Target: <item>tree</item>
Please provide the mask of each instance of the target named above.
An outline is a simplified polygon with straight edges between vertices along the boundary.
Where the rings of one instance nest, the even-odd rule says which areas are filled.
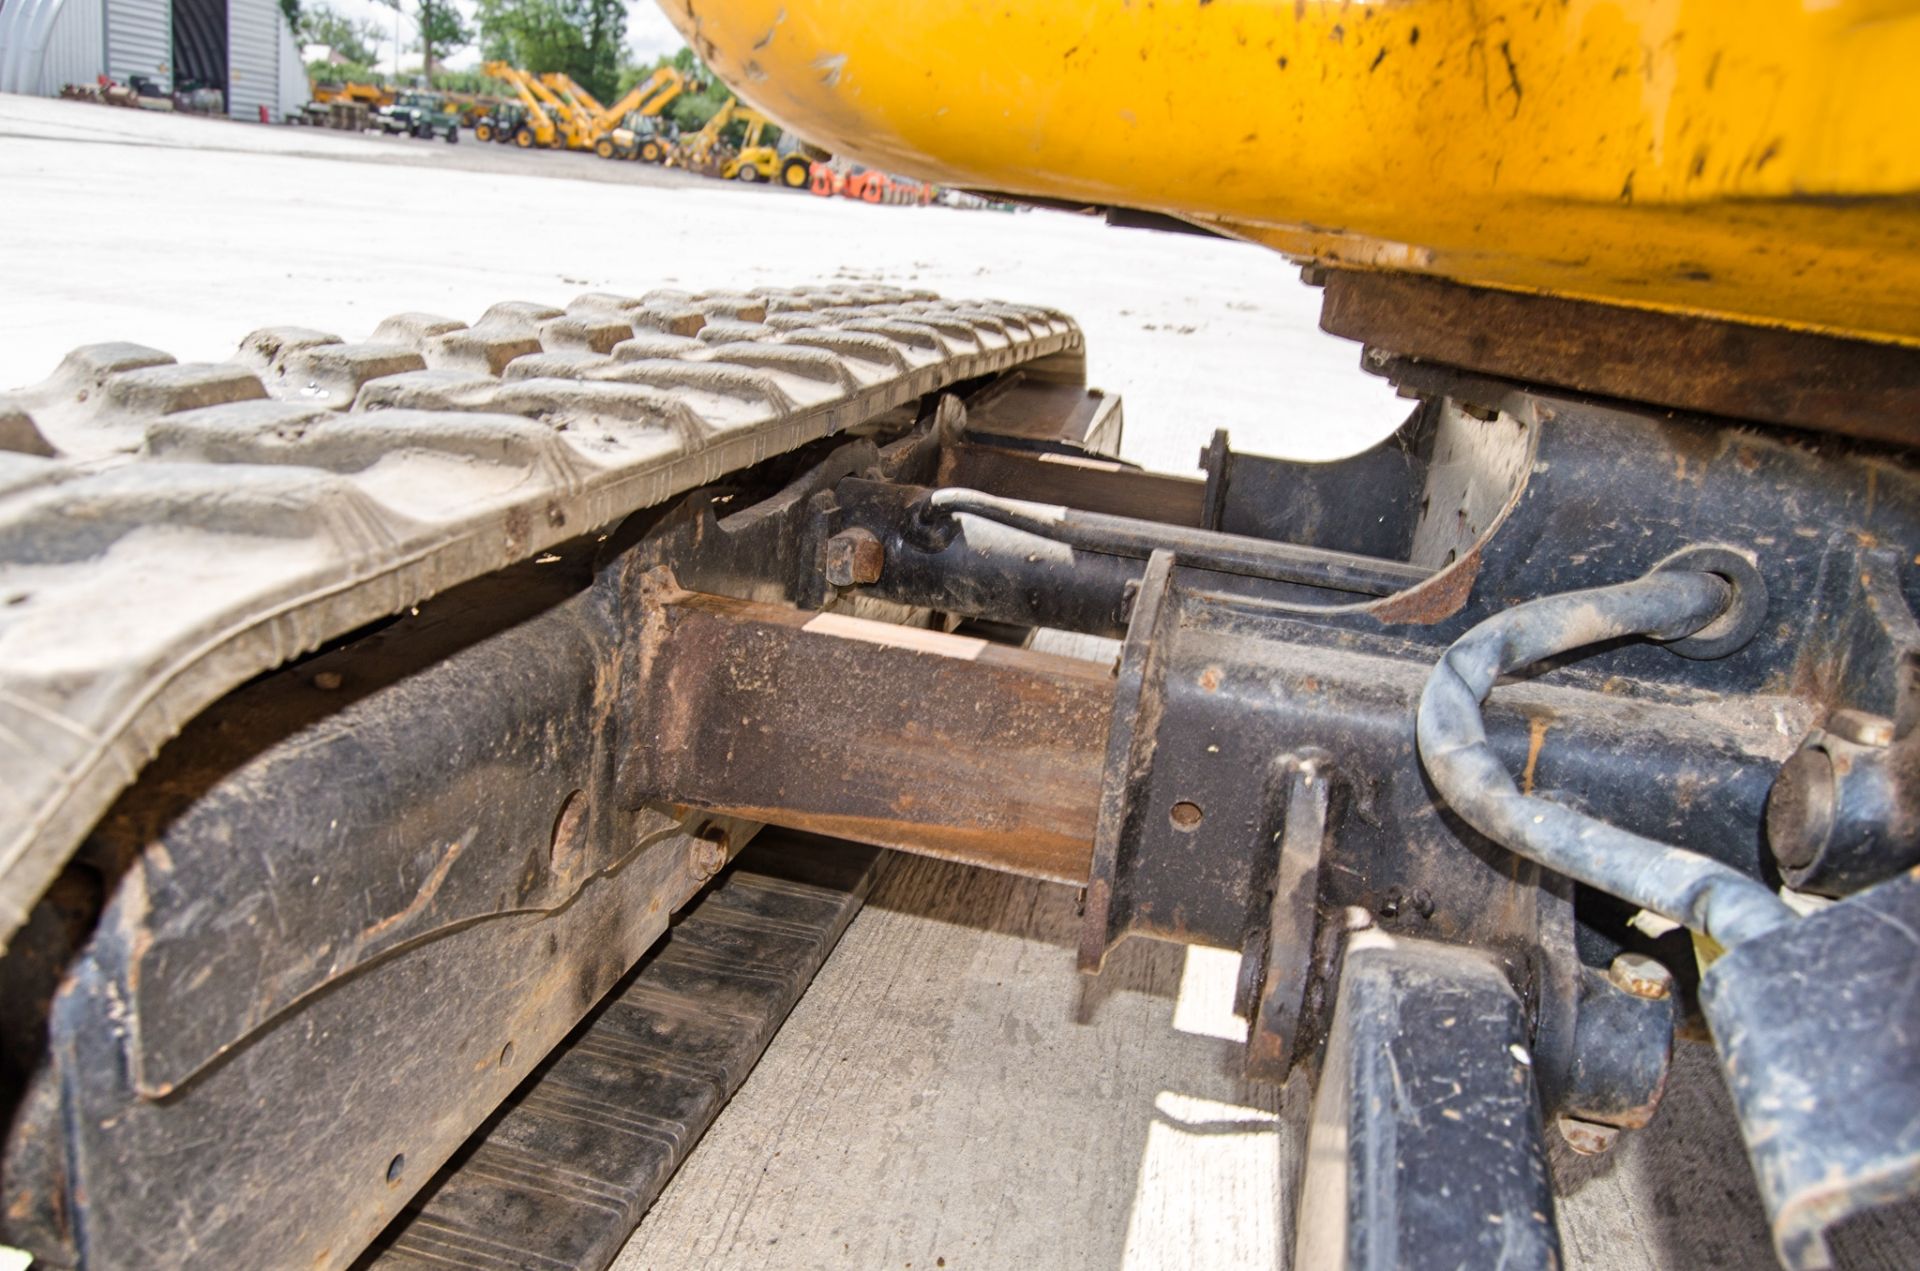
[[[625,0],[480,0],[477,13],[483,56],[508,61],[532,73],[563,72],[603,99],[614,95],[618,88],[627,23]]]
[[[357,23],[330,8],[321,7],[308,11],[303,16],[299,32],[306,42],[326,45],[347,62],[359,65],[372,65],[375,56],[370,42],[378,38],[379,32],[370,24]]]
[[[434,72],[436,54],[444,55],[466,46],[474,37],[461,13],[450,0],[418,0],[417,24],[423,59],[423,71],[430,83]]]

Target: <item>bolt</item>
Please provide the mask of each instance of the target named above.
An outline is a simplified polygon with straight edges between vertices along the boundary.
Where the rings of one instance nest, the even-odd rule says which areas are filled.
[[[862,528],[853,528],[832,536],[826,546],[825,572],[828,582],[837,587],[865,585],[877,582],[882,574],[885,558],[884,547],[874,534]]]
[[[1787,869],[1802,869],[1812,864],[1831,835],[1836,810],[1836,784],[1832,758],[1825,750],[1805,745],[1784,764],[1769,796],[1766,812],[1767,839],[1777,861]]]
[[[1627,952],[1616,957],[1607,970],[1608,979],[1614,986],[1636,997],[1651,1000],[1660,1000],[1670,997],[1672,990],[1673,977],[1666,967],[1655,959],[1642,954]]]
[[[1825,725],[1825,731],[1857,745],[1884,748],[1890,746],[1894,737],[1893,722],[1885,717],[1849,709],[1842,709],[1834,713]]]
[[[1566,1116],[1556,1118],[1557,1127],[1570,1148],[1581,1156],[1596,1156],[1605,1153],[1617,1139],[1620,1132],[1617,1128]]]
[[[710,825],[698,830],[689,848],[688,868],[697,881],[704,882],[712,878],[727,865],[729,857],[730,835],[725,828]]]

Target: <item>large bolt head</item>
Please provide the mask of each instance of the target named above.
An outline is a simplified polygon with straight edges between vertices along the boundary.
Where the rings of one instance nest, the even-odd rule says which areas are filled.
[[[865,585],[879,581],[883,571],[885,556],[884,547],[875,535],[865,529],[855,528],[834,535],[826,545],[825,573],[829,583],[838,587]]]
[[[1769,794],[1766,816],[1767,840],[1777,862],[1785,869],[1801,869],[1811,864],[1825,845],[1834,825],[1836,780],[1831,757],[1825,749],[1805,745],[1784,764]]]
[[[1608,968],[1607,977],[1614,986],[1636,997],[1651,1000],[1660,1000],[1671,996],[1673,981],[1672,973],[1657,960],[1642,954],[1627,952],[1617,956]]]

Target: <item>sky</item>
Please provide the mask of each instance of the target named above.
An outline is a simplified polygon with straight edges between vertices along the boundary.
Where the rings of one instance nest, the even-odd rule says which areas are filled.
[[[627,47],[634,60],[643,62],[679,49],[684,42],[653,0],[628,0]],[[306,10],[330,9],[354,21],[376,23],[384,35],[376,47],[382,69],[392,69],[395,16],[394,9],[376,0],[302,0]],[[477,69],[480,59],[477,48],[470,46],[441,60],[446,70]],[[411,21],[404,17],[400,20],[401,44],[413,45],[418,35]],[[474,0],[455,0],[459,8],[471,20],[475,7]],[[419,53],[402,53],[402,66],[418,65]],[[406,15],[415,12],[414,0],[401,0]]]

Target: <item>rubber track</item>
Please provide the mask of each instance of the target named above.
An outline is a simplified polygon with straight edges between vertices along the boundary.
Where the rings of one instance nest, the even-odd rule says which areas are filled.
[[[0,397],[0,943],[8,939],[80,840],[164,742],[207,705],[250,677],[443,590],[959,381],[1056,355],[1077,364],[1082,340],[1072,321],[1052,310],[881,288],[831,286],[738,293],[584,294],[563,309],[521,302],[496,305],[472,325],[420,313],[387,318],[364,344],[296,327],[254,331],[230,363],[187,365],[137,344],[103,344],[75,350],[43,385]]]

